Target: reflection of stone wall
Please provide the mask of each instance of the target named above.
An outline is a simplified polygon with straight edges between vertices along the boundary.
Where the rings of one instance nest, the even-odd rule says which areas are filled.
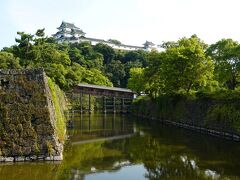
[[[56,118],[50,90],[48,86],[47,79],[43,70],[44,69],[37,69],[35,70],[0,70],[0,161],[18,161],[42,159],[51,160],[61,159],[62,155],[62,144],[59,143],[55,128]]]

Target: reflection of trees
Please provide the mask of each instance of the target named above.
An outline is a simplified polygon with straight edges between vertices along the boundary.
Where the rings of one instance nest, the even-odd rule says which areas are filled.
[[[140,136],[129,139],[129,142],[125,152],[130,155],[131,160],[138,162],[142,162],[147,170],[146,178],[155,180],[163,178],[164,179],[177,177],[190,178],[198,178],[203,177],[204,173],[200,172],[200,171],[196,164],[196,160],[194,160],[182,155],[185,151],[185,147],[162,144],[155,138],[147,134],[141,137]]]
[[[195,165],[195,161],[186,158],[184,161],[181,158],[181,156],[172,156],[169,158],[163,159],[160,161],[156,163],[154,167],[148,164],[145,164],[145,166],[148,172],[147,172],[146,176],[147,178],[152,180],[165,179],[172,179],[181,177],[183,179],[197,179],[202,178],[204,177],[204,173],[200,171],[198,167],[196,166]]]
[[[124,141],[119,141],[108,143],[107,141],[104,145],[105,147],[110,148],[118,149],[123,152],[128,159],[133,163],[143,163],[147,171],[145,177],[152,180],[163,179],[179,179],[180,176],[182,180],[183,179],[208,179],[214,176],[205,174],[205,169],[201,169],[198,165],[199,162],[193,154],[188,151],[188,146],[184,146],[183,144],[178,144],[166,143],[159,141],[158,137],[154,137],[146,132],[144,132],[144,136],[138,135]],[[188,156],[184,155],[187,153]]]
[[[130,138],[118,140],[94,143],[74,146],[69,150],[63,164],[61,176],[64,174],[67,180],[73,175],[72,169],[76,169],[81,170],[81,174],[87,174],[92,172],[90,170],[93,165],[99,171],[105,170],[112,171],[117,171],[121,167],[114,168],[114,163],[128,160],[134,164],[139,163],[143,164],[147,172],[146,172],[145,177],[152,180],[163,179],[209,179],[220,176],[213,171],[215,171],[221,174],[222,179],[222,175],[227,175],[231,174],[238,175],[238,173],[233,166],[239,164],[237,163],[239,155],[237,155],[239,146],[230,146],[231,143],[225,143],[229,146],[224,145],[220,142],[202,137],[198,135],[196,136],[190,133],[192,137],[188,137],[180,132],[176,129],[168,127],[156,127],[157,132],[153,129],[139,129],[140,133]],[[230,149],[229,153],[226,149]],[[233,162],[233,165],[228,162]]]
[[[97,171],[108,170],[113,170],[113,164],[117,161],[123,161],[124,159],[122,152],[117,149],[106,148],[104,144],[106,144],[103,142],[95,142],[97,143],[93,143],[78,145],[70,146],[67,150],[65,158],[63,162],[62,161],[62,166],[59,170],[59,178],[62,179],[70,179],[74,176],[78,176],[79,177],[83,175],[83,174],[87,174],[91,173],[91,169],[92,167],[96,168]]]

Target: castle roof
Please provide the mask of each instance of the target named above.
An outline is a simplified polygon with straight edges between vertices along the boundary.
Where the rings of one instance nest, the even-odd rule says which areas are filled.
[[[87,34],[80,29],[71,29],[71,34],[79,34],[84,35]]]
[[[61,27],[56,28],[59,29],[65,28],[74,29],[79,29],[80,31],[80,28],[76,27],[73,23],[69,23],[64,21],[63,20],[60,26]]]

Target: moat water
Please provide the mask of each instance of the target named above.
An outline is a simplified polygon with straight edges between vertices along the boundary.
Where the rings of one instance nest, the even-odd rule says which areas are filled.
[[[158,122],[148,121],[132,117],[128,115],[112,114],[82,114],[75,112],[70,117],[73,121],[73,128],[68,130],[69,140],[66,145],[64,155],[64,160],[60,162],[13,163],[7,164],[0,164],[0,179],[29,180],[77,179],[94,180],[134,180],[149,179],[153,180],[162,179],[240,179],[240,143],[233,142],[203,135],[179,128],[164,125]]]

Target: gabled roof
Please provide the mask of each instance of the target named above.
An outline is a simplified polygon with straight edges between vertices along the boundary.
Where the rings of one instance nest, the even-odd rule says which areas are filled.
[[[80,29],[71,29],[71,34],[79,34],[84,35],[87,34]]]
[[[70,23],[62,21],[62,22],[59,28],[56,29],[66,28],[75,29],[79,29],[79,30],[81,29],[77,27],[72,23]]]

